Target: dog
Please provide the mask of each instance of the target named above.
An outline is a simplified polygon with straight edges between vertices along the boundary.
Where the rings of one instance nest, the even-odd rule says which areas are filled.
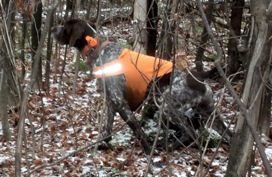
[[[139,121],[135,118],[134,111],[141,107],[147,98],[153,101],[152,97],[160,94],[166,101],[161,105],[162,111],[158,108],[151,114],[158,115],[160,111],[166,117],[170,117],[170,121],[182,130],[186,132],[183,136],[190,134],[187,128],[188,121],[183,121],[184,117],[188,117],[192,121],[195,114],[200,114],[205,117],[209,116],[214,109],[213,95],[211,89],[204,81],[206,79],[216,72],[215,68],[209,71],[201,72],[191,71],[191,74],[175,69],[172,62],[154,57],[148,56],[134,52],[120,46],[114,42],[109,42],[97,34],[95,26],[90,22],[79,19],[72,19],[61,25],[52,28],[53,36],[58,43],[64,45],[68,45],[77,49],[81,52],[83,56],[87,58],[87,62],[93,69],[93,73],[98,81],[98,85],[106,94],[106,119],[103,136],[108,138],[104,140],[108,142],[111,136],[113,123],[115,114],[118,113],[131,129],[136,137],[140,142],[146,154],[151,152],[150,139],[143,130]],[[172,74],[174,78],[170,88],[171,78]],[[220,121],[219,125],[225,127]],[[178,142],[183,141],[181,137]]]

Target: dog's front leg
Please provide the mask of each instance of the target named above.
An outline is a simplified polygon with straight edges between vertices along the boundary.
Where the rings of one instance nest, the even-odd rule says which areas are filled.
[[[146,154],[150,154],[151,150],[150,146],[148,142],[148,138],[146,134],[142,129],[140,125],[139,121],[137,121],[133,113],[130,109],[126,101],[123,101],[123,102],[120,106],[118,111],[120,115],[123,119],[128,125],[132,130],[137,139],[141,142],[141,144],[143,147]]]
[[[139,122],[137,121],[126,100],[124,94],[126,89],[125,78],[123,75],[118,75],[120,76],[115,76],[104,78],[105,87],[107,104],[107,121],[105,126],[106,132],[107,134],[111,134],[114,117],[115,113],[118,112],[123,120],[126,122],[142,145],[146,154],[149,154],[151,150],[148,142],[148,138],[144,131],[142,129]],[[103,82],[99,82],[100,88],[103,88]]]
[[[114,119],[116,112],[112,105],[113,103],[111,101],[107,100],[106,105],[106,118],[104,123],[103,124],[103,137],[105,142],[107,143],[112,139],[111,137],[113,125]]]

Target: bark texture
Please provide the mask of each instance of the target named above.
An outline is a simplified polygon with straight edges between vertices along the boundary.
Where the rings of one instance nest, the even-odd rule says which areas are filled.
[[[255,19],[254,28],[254,33],[257,35],[254,35],[253,42],[252,54],[250,57],[251,62],[250,63],[245,82],[245,87],[242,98],[243,101],[247,107],[248,112],[251,117],[251,122],[254,127],[256,132],[261,116],[261,103],[264,98],[265,94],[264,93],[266,88],[264,82],[268,80],[268,75],[270,70],[271,58],[271,51],[272,43],[269,39],[272,34],[272,28],[271,21],[267,21],[266,16],[266,9],[268,6],[268,1],[258,1],[258,3],[255,1],[251,1],[252,13]],[[226,177],[236,177],[245,176],[251,164],[251,157],[253,149],[253,144],[254,140],[246,122],[241,114],[238,119],[236,130],[236,134],[232,142],[229,161],[227,169]]]

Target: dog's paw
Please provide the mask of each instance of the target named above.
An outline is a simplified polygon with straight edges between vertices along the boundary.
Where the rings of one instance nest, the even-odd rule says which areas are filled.
[[[98,150],[106,150],[111,149],[111,145],[109,143],[102,141],[104,142],[99,143],[99,145],[97,147]]]
[[[103,131],[101,134],[102,140],[106,143],[107,143],[112,140],[112,138],[111,133],[106,132],[108,131]]]

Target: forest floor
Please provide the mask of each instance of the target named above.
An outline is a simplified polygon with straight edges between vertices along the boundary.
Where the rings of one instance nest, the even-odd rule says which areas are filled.
[[[115,116],[113,139],[109,150],[97,150],[95,146],[99,136],[100,124],[101,120],[102,100],[101,96],[97,91],[94,80],[89,71],[80,71],[74,86],[75,68],[72,62],[74,50],[69,50],[67,56],[68,63],[65,69],[65,73],[61,74],[60,69],[63,63],[64,53],[59,60],[53,58],[52,71],[50,78],[50,89],[46,91],[40,90],[32,91],[28,102],[28,112],[25,124],[25,133],[23,147],[21,171],[24,177],[31,172],[31,176],[45,176],[56,177],[65,176],[70,177],[97,176],[101,177],[116,176],[175,176],[180,177],[199,176],[224,177],[227,168],[229,148],[225,146],[220,146],[212,148],[204,148],[200,149],[191,147],[182,147],[172,152],[166,152],[161,149],[156,149],[152,157],[145,155],[142,148],[135,138],[132,133],[119,116]],[[17,124],[19,117],[18,112],[12,110],[9,114],[10,129],[12,133],[12,140],[8,142],[3,141],[2,136],[1,121],[0,124],[0,177],[14,176],[15,170],[15,155],[17,132]],[[227,124],[231,123],[233,125],[238,115],[236,111],[237,107],[232,98],[224,87],[222,83],[215,81],[210,81],[214,94],[214,99],[218,109]],[[265,177],[264,166],[257,150],[251,170],[251,177]],[[130,33],[127,26],[116,26],[115,37],[126,39]],[[272,165],[272,144],[270,139],[263,138],[263,143],[266,148],[266,154]],[[205,67],[209,68],[212,64],[205,61]],[[59,64],[59,68],[54,64],[55,60]],[[239,83],[236,83],[237,89],[239,91]],[[193,64],[194,56],[190,59]],[[29,78],[26,75],[26,84]]]

